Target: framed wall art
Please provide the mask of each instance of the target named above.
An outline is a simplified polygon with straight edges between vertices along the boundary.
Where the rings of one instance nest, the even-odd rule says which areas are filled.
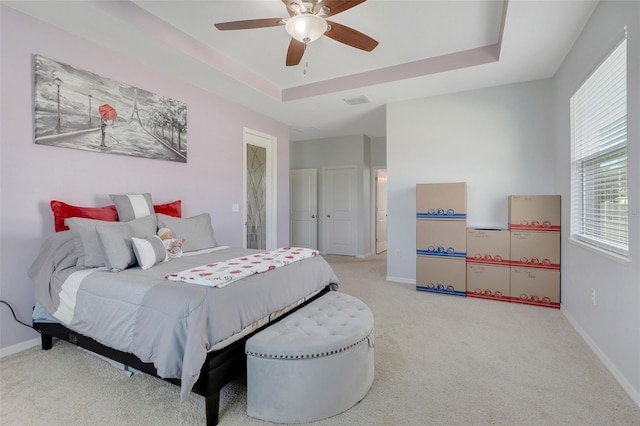
[[[34,69],[35,143],[39,144],[97,152],[182,162],[187,162],[187,106],[182,102],[103,77],[38,55],[33,55]]]

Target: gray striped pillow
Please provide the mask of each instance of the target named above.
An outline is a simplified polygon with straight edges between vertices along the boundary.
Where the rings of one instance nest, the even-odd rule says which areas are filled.
[[[119,219],[119,221],[123,222],[150,215],[155,214],[151,195],[148,193],[142,193],[140,194],[110,194],[110,197],[115,204]]]
[[[138,263],[143,270],[148,269],[157,264],[167,260],[167,251],[161,239],[157,236],[154,236],[144,239],[133,237],[132,240],[133,250]]]

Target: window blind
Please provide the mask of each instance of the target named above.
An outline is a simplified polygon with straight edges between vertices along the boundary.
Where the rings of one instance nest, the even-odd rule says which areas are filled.
[[[570,100],[572,149],[571,230],[572,238],[608,251],[627,256],[628,252],[627,160],[627,114],[626,37],[599,66],[574,94]]]

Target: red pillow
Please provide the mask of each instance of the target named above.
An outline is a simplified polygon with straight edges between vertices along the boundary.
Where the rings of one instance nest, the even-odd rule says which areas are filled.
[[[64,224],[65,218],[76,217],[94,219],[108,221],[118,221],[118,217],[115,205],[113,205],[102,207],[81,207],[70,205],[60,201],[52,200],[50,205],[54,215],[54,223],[56,232],[67,230],[70,229]]]
[[[181,218],[182,217],[181,208],[181,200],[177,200],[172,202],[164,204],[158,205],[154,205],[154,209],[155,213],[159,213],[164,214],[170,216]]]
[[[54,215],[54,226],[56,232],[64,231],[70,229],[64,224],[65,218],[76,217],[108,221],[118,221],[118,214],[115,205],[111,205],[103,207],[82,207],[70,205],[60,201],[52,200],[50,205]],[[154,212],[160,213],[175,217],[181,217],[181,200],[177,200],[172,202],[160,205],[154,205]]]

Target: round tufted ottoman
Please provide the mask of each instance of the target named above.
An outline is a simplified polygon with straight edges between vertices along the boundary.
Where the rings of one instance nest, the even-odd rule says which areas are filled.
[[[342,293],[331,291],[247,340],[245,349],[247,356],[247,412],[249,416],[277,423],[296,423],[316,421],[341,413],[363,399],[370,388],[374,378],[373,315],[370,309],[359,299]]]

